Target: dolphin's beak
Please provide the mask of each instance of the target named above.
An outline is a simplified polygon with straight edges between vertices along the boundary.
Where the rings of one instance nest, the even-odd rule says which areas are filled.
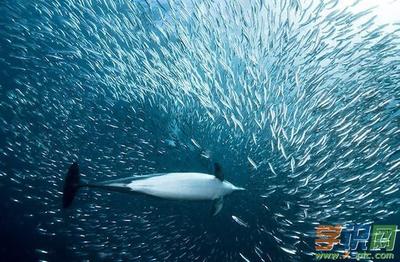
[[[244,191],[247,189],[240,187],[236,187],[235,186],[234,191]]]

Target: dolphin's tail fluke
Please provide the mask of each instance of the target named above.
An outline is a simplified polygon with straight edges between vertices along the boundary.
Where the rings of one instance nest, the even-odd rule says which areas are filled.
[[[78,190],[81,186],[80,181],[80,174],[79,167],[78,163],[74,162],[69,168],[67,175],[64,182],[63,193],[63,208],[67,208],[70,207],[76,194]]]

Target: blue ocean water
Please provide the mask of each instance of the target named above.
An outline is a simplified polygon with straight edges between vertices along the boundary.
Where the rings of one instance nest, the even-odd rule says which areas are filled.
[[[352,10],[364,1],[356,1],[346,9],[339,1],[146,1],[109,0],[89,1],[3,1],[0,6],[0,211],[0,261],[314,261],[315,226],[356,223],[398,224],[400,158],[400,69],[399,24],[381,25],[374,18],[374,9]],[[212,174],[214,162],[219,163],[227,180],[248,190],[226,197],[222,211],[216,216],[210,216],[211,203],[160,200],[141,196],[86,189],[80,190],[71,208],[63,209],[61,204],[63,184],[68,168],[73,161],[79,161],[83,178],[94,182],[160,172],[200,172]],[[400,257],[397,244],[393,255]]]

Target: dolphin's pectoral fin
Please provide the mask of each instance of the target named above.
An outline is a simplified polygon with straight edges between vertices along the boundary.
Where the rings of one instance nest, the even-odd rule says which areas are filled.
[[[213,216],[217,215],[219,213],[223,206],[223,198],[221,197],[213,201],[212,209],[211,212]]]
[[[222,174],[222,169],[219,163],[214,163],[214,173],[215,177],[219,179],[221,181],[225,180],[224,179],[223,172]]]

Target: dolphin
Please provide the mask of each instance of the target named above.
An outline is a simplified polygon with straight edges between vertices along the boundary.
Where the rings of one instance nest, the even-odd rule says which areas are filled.
[[[63,192],[63,207],[66,208],[70,207],[76,194],[80,188],[84,187],[89,188],[98,188],[107,190],[127,193],[142,194],[164,199],[177,200],[188,200],[192,201],[199,200],[208,200],[213,202],[212,209],[212,214],[217,215],[223,206],[223,197],[237,191],[242,191],[246,189],[238,187],[225,180],[220,165],[214,162],[214,175],[204,173],[188,172],[182,172],[160,173],[137,176],[95,183],[89,183],[80,178],[79,164],[75,162],[69,167],[64,183]]]

